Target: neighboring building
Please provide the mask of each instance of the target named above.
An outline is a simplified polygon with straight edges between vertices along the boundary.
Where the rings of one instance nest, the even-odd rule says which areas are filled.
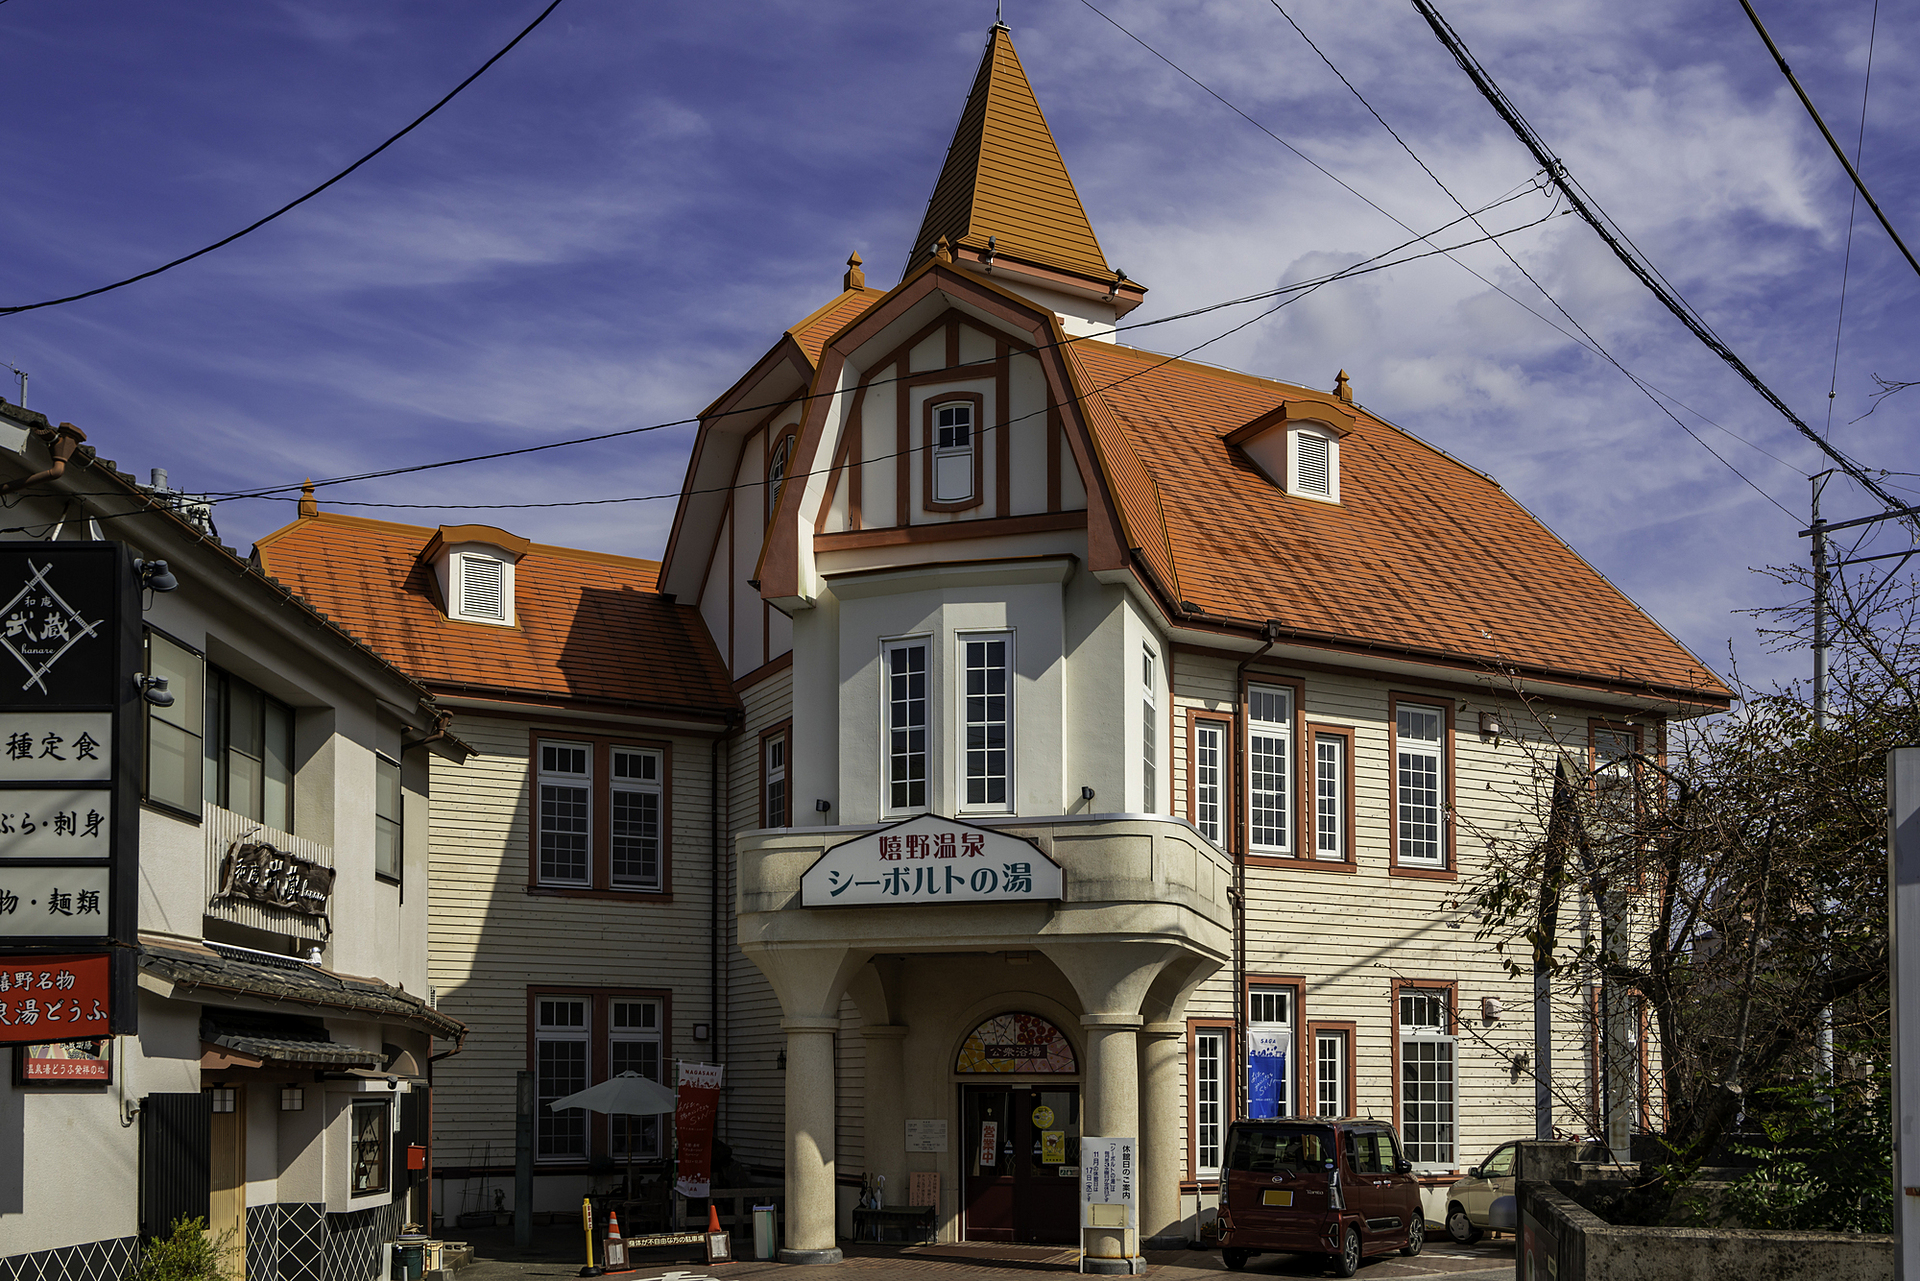
[[[1139,1137],[1140,1239],[1192,1236],[1218,1176],[1224,1123],[1237,1112],[1391,1115],[1411,1161],[1435,1184],[1531,1125],[1530,1032],[1496,1018],[1529,998],[1475,934],[1461,896],[1494,835],[1521,825],[1539,752],[1601,750],[1619,734],[1657,752],[1665,719],[1727,707],[1730,693],[1691,655],[1492,481],[1363,408],[1342,374],[1329,392],[1123,347],[1114,328],[1143,296],[1102,253],[1008,38],[996,24],[899,286],[869,290],[855,260],[842,293],[784,337],[704,414],[659,585],[700,610],[740,689],[746,719],[730,750],[737,885],[730,995],[728,1138],[757,1162],[786,1168],[788,1259],[833,1261],[861,1173],[886,1175],[890,1203],[904,1202],[913,1172],[937,1173],[942,1238],[1082,1241],[1073,1173],[1081,1135]],[[1093,1270],[1128,1270],[1136,1234],[1095,1228],[1083,1236]],[[1593,1071],[1582,1027],[1567,1027],[1556,1076],[1578,1098]],[[784,1100],[740,1070],[783,1064]]]
[[[380,1273],[382,1241],[429,1214],[426,1186],[409,1168],[407,1147],[428,1143],[427,1077],[432,1060],[458,1050],[464,1026],[433,1006],[427,966],[428,759],[458,763],[467,749],[440,729],[427,690],[210,537],[204,511],[177,510],[80,444],[80,432],[13,405],[0,405],[0,477],[10,492],[6,538],[35,546],[115,539],[144,561],[164,561],[178,587],[145,594],[141,665],[159,699],[134,705],[146,763],[139,782],[136,1034],[50,1048],[14,1049],[0,1107],[0,1276],[110,1281],[127,1273],[139,1235],[165,1234],[178,1216],[206,1218],[228,1238],[234,1274],[250,1281],[366,1281]],[[50,1026],[17,980],[35,944],[10,835],[0,857],[0,981],[0,1034]],[[0,828],[11,835],[26,817],[6,814]]]
[[[458,1214],[512,1203],[516,1071],[536,1074],[536,1208],[575,1211],[597,1173],[627,1166],[625,1121],[582,1112],[553,1113],[545,1104],[630,1068],[659,1081],[675,1060],[725,1061],[722,967],[728,839],[714,787],[721,737],[737,725],[739,702],[696,610],[655,591],[656,562],[541,545],[489,526],[416,527],[322,512],[308,495],[295,522],[259,540],[254,558],[269,574],[423,682],[474,755],[464,763],[436,762],[431,858],[432,977],[442,1008],[471,1028],[467,1051],[436,1066],[435,1202],[450,1227]],[[666,1153],[657,1117],[633,1121],[634,1166],[654,1174]]]

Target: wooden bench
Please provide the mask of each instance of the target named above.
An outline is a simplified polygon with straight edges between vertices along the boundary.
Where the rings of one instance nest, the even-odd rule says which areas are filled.
[[[896,1242],[913,1244],[930,1243],[934,1240],[934,1206],[909,1206],[874,1209],[857,1207],[852,1211],[855,1239],[885,1243],[887,1239],[882,1233],[893,1231],[901,1234],[894,1238]],[[870,1227],[872,1234],[869,1238],[866,1232]]]

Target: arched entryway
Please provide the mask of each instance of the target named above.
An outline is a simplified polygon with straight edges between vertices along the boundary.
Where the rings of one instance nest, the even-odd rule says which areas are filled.
[[[964,1233],[967,1240],[1072,1244],[1079,1240],[1078,1187],[1081,1104],[1079,1056],[1071,1040],[1056,1024],[1036,1014],[1015,1012],[996,1015],[977,1026],[962,1043],[953,1068],[961,1090]]]

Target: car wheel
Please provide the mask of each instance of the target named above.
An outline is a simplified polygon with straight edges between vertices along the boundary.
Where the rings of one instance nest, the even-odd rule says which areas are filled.
[[[1334,1269],[1337,1276],[1344,1278],[1353,1277],[1359,1270],[1362,1260],[1362,1251],[1360,1233],[1356,1226],[1347,1226],[1342,1252],[1334,1259]]]
[[[1419,1255],[1424,1247],[1425,1233],[1425,1219],[1417,1212],[1409,1224],[1407,1244],[1401,1248],[1400,1254],[1410,1257]]]
[[[1456,1203],[1449,1205],[1446,1226],[1449,1235],[1454,1242],[1464,1245],[1471,1244],[1480,1239],[1481,1231],[1471,1221],[1463,1207]]]
[[[1238,1271],[1243,1270],[1252,1256],[1252,1252],[1244,1249],[1227,1248],[1222,1251],[1223,1262],[1229,1270]]]

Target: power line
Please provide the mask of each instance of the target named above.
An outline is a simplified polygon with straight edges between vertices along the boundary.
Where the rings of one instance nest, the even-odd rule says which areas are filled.
[[[1578,212],[1629,270],[1695,335],[1855,481],[1890,508],[1900,505],[1872,479],[1865,469],[1808,426],[1709,326],[1665,280],[1618,226],[1600,210],[1506,95],[1428,0],[1410,0],[1489,103],[1548,172]]]
[[[430,118],[502,58],[536,28],[558,7],[562,0],[551,0],[544,10],[509,42],[432,106],[368,153],[318,186],[245,227],[219,240],[160,266],[112,283],[63,297],[27,304],[0,307],[0,317],[78,301],[113,291],[158,275],[226,246],[275,220],[344,179]]]
[[[1749,0],[1739,1],[1780,68],[1836,157],[1840,160],[1858,193],[1866,201],[1889,236],[1916,272],[1920,274],[1920,264],[1895,229],[1813,104],[1759,17]]]
[[[1825,433],[1830,434],[1834,404],[1837,394],[1837,373],[1840,356],[1847,293],[1850,276],[1851,243],[1853,238],[1859,194],[1857,188],[1850,196],[1848,228],[1843,263],[1843,272],[1836,326],[1836,331],[1825,428]],[[1877,35],[1877,16],[1879,0],[1874,0],[1867,56],[1858,136],[1856,142],[1855,163],[1857,167],[1863,147],[1873,60]]]

